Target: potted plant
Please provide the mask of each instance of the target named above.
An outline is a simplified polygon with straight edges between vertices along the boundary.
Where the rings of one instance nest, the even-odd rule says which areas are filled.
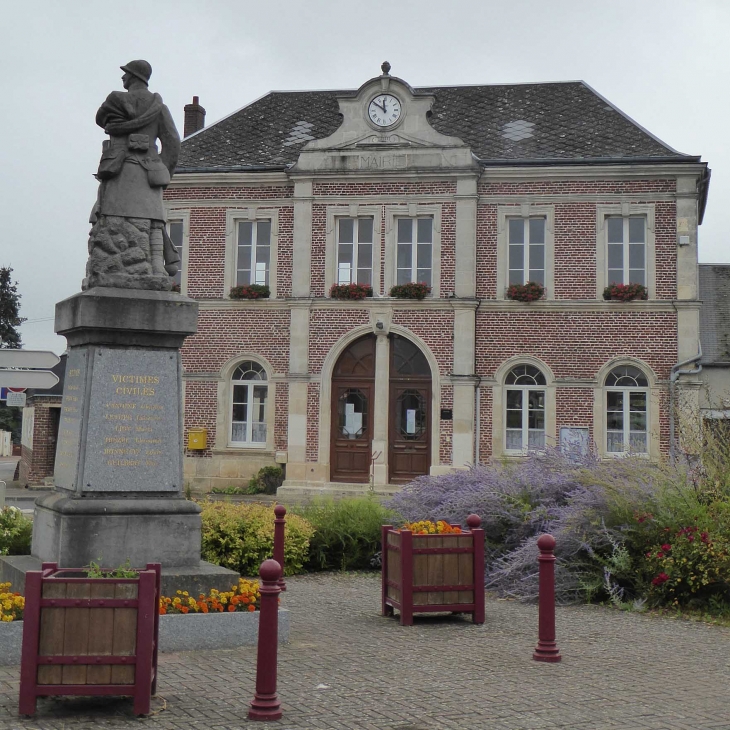
[[[211,590],[208,594],[199,594],[197,598],[190,595],[188,591],[177,591],[174,597],[161,596],[159,605],[160,621],[160,649],[165,652],[220,649],[256,644],[260,614],[260,589],[258,581],[241,578],[237,585],[232,585],[230,591]],[[281,644],[289,640],[289,613],[280,608],[278,620],[279,625],[278,640]]]
[[[251,284],[247,285],[235,286],[231,288],[229,296],[232,299],[262,299],[270,297],[270,290],[269,286],[257,284]]]
[[[333,284],[329,292],[329,297],[333,299],[346,300],[360,300],[373,296],[373,290],[371,286],[363,284],[352,283],[350,284]]]
[[[543,298],[545,294],[546,290],[544,286],[537,282],[530,281],[525,284],[513,284],[508,287],[505,294],[507,299],[529,303]]]
[[[428,521],[406,524],[400,530],[388,525],[382,526],[382,615],[393,615],[394,609],[399,609],[401,625],[412,625],[414,612],[470,612],[474,623],[484,623],[484,572],[485,568],[484,531],[479,528],[481,521],[477,515],[470,515],[467,519],[468,530],[464,531],[457,525],[451,525],[442,520],[436,523]]]
[[[626,284],[612,283],[604,289],[603,296],[604,300],[619,301],[648,300],[648,290],[644,285],[636,283]]]
[[[393,286],[390,290],[389,295],[394,298],[423,300],[433,289],[424,282],[410,282],[412,283],[401,284]]]
[[[134,697],[134,711],[137,715],[149,713],[151,695],[155,694],[158,644],[160,564],[149,564],[141,571],[129,570],[126,566],[111,572],[103,571],[93,563],[89,569],[58,569],[56,563],[43,563],[41,571],[29,571],[26,575],[19,714],[34,715],[38,695],[117,695]]]

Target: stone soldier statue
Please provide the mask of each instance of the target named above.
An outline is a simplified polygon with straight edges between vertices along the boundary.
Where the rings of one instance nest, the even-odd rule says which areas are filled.
[[[169,290],[180,259],[166,232],[162,192],[173,175],[180,149],[180,138],[169,110],[164,104],[159,94],[149,91],[148,82],[152,72],[150,64],[143,60],[135,60],[121,67],[124,72],[122,79],[125,90],[111,92],[96,114],[96,122],[110,137],[103,145],[101,159],[96,177],[100,182],[97,201],[89,218],[92,225],[89,241],[89,255],[83,289],[99,286],[139,289]],[[162,144],[161,153],[157,147],[157,139]]]

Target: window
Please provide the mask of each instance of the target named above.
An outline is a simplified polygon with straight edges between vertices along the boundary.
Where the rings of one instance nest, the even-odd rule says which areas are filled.
[[[396,284],[403,284],[413,282],[423,282],[432,287],[433,229],[433,219],[429,217],[420,217],[416,218],[397,218]]]
[[[263,367],[252,361],[246,361],[237,367],[232,376],[232,406],[231,429],[231,443],[238,445],[265,446],[267,437],[266,409],[268,390],[267,377]]]
[[[606,392],[606,449],[608,453],[621,453],[629,450],[638,453],[648,453],[647,422],[648,382],[646,376],[636,367],[626,365],[612,369],[605,380]]]
[[[646,262],[646,218],[642,216],[611,216],[606,218],[608,284],[635,284],[647,285]]]
[[[259,220],[257,221],[239,221],[237,233],[236,286],[253,284],[270,285],[271,235],[271,220]]]
[[[523,364],[511,369],[505,378],[506,392],[506,436],[505,447],[507,451],[524,451],[528,449],[542,449],[545,445],[545,424],[546,380],[544,374],[535,366]]]
[[[373,279],[373,218],[337,218],[337,284],[350,284],[354,283],[372,285]]]
[[[529,282],[536,282],[544,286],[546,281],[545,270],[545,241],[546,219],[542,217],[530,218],[508,219],[508,264],[509,268],[508,285],[517,284],[521,285]]]
[[[182,282],[182,273],[184,257],[183,252],[183,233],[184,229],[182,220],[170,220],[168,224],[168,235],[180,258],[180,262],[177,264],[178,270],[173,279],[175,285],[180,287]]]

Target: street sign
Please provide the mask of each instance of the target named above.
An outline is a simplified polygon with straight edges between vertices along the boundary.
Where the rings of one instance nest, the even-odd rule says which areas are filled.
[[[59,382],[59,378],[52,372],[43,370],[4,370],[0,369],[0,381],[5,387],[12,388],[42,388],[47,389],[52,387]]]
[[[16,349],[0,349],[0,369],[11,368],[27,368],[48,369],[53,367],[60,362],[60,358],[56,354],[51,351],[39,351]]]
[[[0,401],[5,401],[9,392],[16,392],[23,393],[27,388],[14,388],[0,387]]]
[[[7,406],[12,407],[25,407],[26,403],[26,393],[22,392],[8,392],[6,402],[7,400]]]

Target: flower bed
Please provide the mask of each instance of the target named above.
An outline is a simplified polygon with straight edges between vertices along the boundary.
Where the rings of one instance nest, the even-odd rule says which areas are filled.
[[[613,283],[604,289],[603,296],[604,300],[619,301],[648,300],[648,291],[646,287],[638,283],[630,284],[621,284]]]
[[[270,288],[265,285],[251,284],[249,285],[245,285],[232,287],[228,296],[232,299],[255,299],[270,298]]]
[[[260,606],[260,593],[258,581],[240,578],[238,584],[232,586],[230,592],[223,592],[213,589],[207,596],[201,593],[197,599],[190,596],[188,591],[177,591],[177,595],[173,598],[160,596],[159,611],[160,615],[167,615],[196,613],[251,612],[258,610]]]
[[[390,289],[389,296],[394,298],[423,300],[432,290],[430,286],[423,282],[418,283],[414,282],[411,283],[396,285]]]
[[[333,299],[344,300],[360,300],[373,296],[373,290],[371,286],[362,284],[352,283],[354,284],[333,284],[329,292],[329,297]]]
[[[472,613],[473,623],[484,624],[484,531],[479,529],[480,517],[471,514],[467,520],[470,530],[464,533],[458,525],[450,525],[442,521],[435,523],[422,522],[405,526],[400,530],[388,525],[382,527],[383,562],[382,571],[382,615],[393,615],[395,609],[400,610],[400,625],[412,625],[414,612],[455,612]],[[419,528],[417,534],[407,528],[415,526]]]
[[[539,300],[543,298],[546,291],[544,286],[536,282],[528,282],[523,285],[513,284],[508,287],[505,294],[506,298],[515,301],[527,302],[527,303]]]
[[[22,620],[25,603],[24,597],[17,592],[10,592],[11,583],[0,583],[0,622],[8,623],[17,620]]]

